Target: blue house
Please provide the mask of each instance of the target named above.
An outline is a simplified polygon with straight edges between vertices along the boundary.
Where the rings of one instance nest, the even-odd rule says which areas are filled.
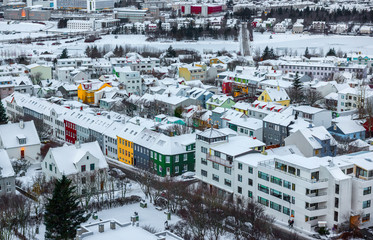
[[[357,122],[353,120],[342,120],[344,121],[337,122],[333,122],[331,127],[328,128],[328,130],[336,139],[351,140],[361,139],[364,140],[365,138],[365,133],[366,129],[361,125]]]
[[[193,88],[187,91],[187,96],[188,98],[196,100],[197,104],[198,104],[204,108],[206,108],[206,101],[211,98],[212,95],[213,97],[213,93],[205,89],[196,87],[193,87]]]

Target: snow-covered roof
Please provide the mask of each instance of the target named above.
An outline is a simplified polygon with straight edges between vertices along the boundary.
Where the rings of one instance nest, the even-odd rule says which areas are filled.
[[[210,148],[216,151],[232,156],[236,156],[250,151],[256,148],[257,147],[261,147],[266,145],[258,139],[254,139],[250,137],[244,136],[234,136],[229,138],[229,141],[213,147]]]
[[[75,174],[81,171],[77,169],[76,164],[87,152],[97,158],[99,162],[97,168],[100,169],[108,168],[108,165],[97,141],[94,142],[80,144],[80,147],[76,147],[76,145],[65,145],[61,147],[56,148],[52,148],[48,151],[53,157],[56,163],[58,170],[66,175]]]
[[[249,128],[247,129],[257,130],[263,127],[263,121],[258,119],[245,117],[241,117],[243,118],[233,118],[229,123],[242,127]]]
[[[345,134],[348,134],[360,132],[364,132],[365,130],[365,128],[356,121],[352,120],[345,120],[341,121],[334,124]]]
[[[29,121],[27,122],[23,122],[23,128],[21,128],[21,123],[12,123],[0,125],[0,137],[2,142],[5,149],[9,149],[14,148],[26,146],[36,145],[40,144],[40,140],[33,121]],[[19,138],[26,138],[26,140],[25,144],[20,144]]]
[[[3,178],[5,178],[15,176],[15,173],[12,166],[11,162],[7,153],[4,149],[0,149],[0,179]]]

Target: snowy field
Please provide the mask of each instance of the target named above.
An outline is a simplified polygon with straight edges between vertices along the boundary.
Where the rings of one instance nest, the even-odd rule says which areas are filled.
[[[68,48],[70,56],[78,56],[84,54],[85,48],[89,45],[96,45],[100,47],[107,46],[115,47],[115,45],[128,45],[141,48],[144,46],[157,49],[165,50],[171,45],[177,49],[192,49],[200,52],[207,51],[217,51],[226,50],[230,52],[234,51],[239,52],[239,43],[232,40],[225,41],[223,40],[200,40],[196,42],[177,41],[167,42],[160,41],[156,42],[147,42],[145,35],[118,35],[117,39],[114,35],[107,35],[98,40],[94,43],[84,43],[84,40],[71,43],[65,43],[68,39],[59,41],[63,45],[51,45],[56,41],[42,42],[46,45],[37,45],[34,43],[31,45],[18,45],[16,49],[13,45],[5,43],[0,43],[0,56],[9,56],[13,57],[23,53],[33,54],[33,50],[40,52],[48,51],[60,54],[63,48]],[[335,48],[336,51],[341,50],[348,53],[355,52],[361,52],[369,55],[373,55],[373,38],[368,36],[320,35],[309,35],[286,33],[279,34],[263,33],[254,33],[254,40],[251,44],[251,49],[253,53],[259,48],[262,52],[266,46],[272,47],[279,54],[284,54],[286,47],[288,53],[292,52],[292,55],[298,54],[299,55],[303,54],[307,46],[311,54],[321,52],[325,54],[330,48]],[[56,29],[56,24],[51,22],[44,25],[23,22],[8,25],[6,22],[0,22],[0,31],[5,30],[20,32],[15,34],[0,34],[0,40],[11,39],[17,39],[29,37],[45,36],[50,35],[52,31],[67,32],[71,30],[63,29]]]

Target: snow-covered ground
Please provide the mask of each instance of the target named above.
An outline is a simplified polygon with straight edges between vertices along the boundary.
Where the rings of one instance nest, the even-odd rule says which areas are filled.
[[[156,49],[165,50],[171,45],[175,48],[188,49],[193,49],[201,52],[206,51],[217,51],[221,50],[234,51],[239,51],[239,43],[232,40],[227,41],[210,39],[206,40],[200,40],[196,42],[177,41],[169,42],[147,42],[145,35],[118,35],[117,39],[115,35],[107,35],[93,43],[84,43],[84,39],[77,42],[66,43],[71,39],[61,40],[62,45],[51,45],[56,41],[42,42],[46,45],[37,45],[34,43],[31,45],[17,45],[16,49],[11,44],[0,43],[0,56],[9,55],[13,56],[22,53],[32,54],[33,49],[39,52],[50,51],[59,54],[63,48],[67,48],[71,56],[84,54],[85,48],[89,45],[97,45],[98,47],[109,46],[113,48],[117,45],[123,45],[127,44],[132,46],[141,48],[145,46]],[[254,40],[251,44],[251,49],[253,53],[258,47],[262,51],[266,46],[273,47],[279,54],[283,53],[287,47],[289,54],[291,50],[294,56],[295,52],[299,55],[303,54],[307,46],[309,49],[310,53],[319,53],[322,48],[324,54],[331,48],[335,48],[336,52],[340,49],[344,52],[361,52],[364,54],[373,54],[373,38],[368,36],[322,35],[308,35],[287,33],[279,34],[264,33],[264,34],[254,32]],[[31,25],[29,33],[24,28],[29,25],[21,25],[21,33],[7,35],[1,34],[0,39],[10,39],[51,35],[51,32],[34,32],[41,26],[48,29],[49,22],[46,26],[35,24]],[[6,26],[6,22],[0,22],[0,29],[4,26]],[[59,31],[69,32],[71,30],[61,29]],[[56,30],[54,25],[51,29]],[[31,23],[21,23],[25,24]]]

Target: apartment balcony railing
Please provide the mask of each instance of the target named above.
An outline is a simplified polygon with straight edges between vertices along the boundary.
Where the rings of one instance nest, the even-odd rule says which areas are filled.
[[[224,166],[231,168],[233,167],[233,161],[229,161],[216,156],[210,155],[211,154],[206,154],[206,159],[208,160]]]
[[[310,197],[314,197],[323,196],[327,195],[327,192],[322,192],[320,193],[314,193],[306,194],[306,196]]]
[[[314,206],[306,208],[306,210],[311,211],[315,211],[324,209],[328,208],[325,206],[321,206],[315,207],[317,206]]]
[[[315,184],[316,183],[324,183],[328,182],[328,180],[327,178],[321,179],[310,179],[298,176],[295,174],[294,174],[275,168],[275,161],[273,160],[269,160],[267,161],[259,162],[258,165],[263,166],[263,167],[275,170],[284,174],[290,176],[300,179],[309,183]],[[326,185],[324,186],[320,186],[320,188],[328,187]]]

